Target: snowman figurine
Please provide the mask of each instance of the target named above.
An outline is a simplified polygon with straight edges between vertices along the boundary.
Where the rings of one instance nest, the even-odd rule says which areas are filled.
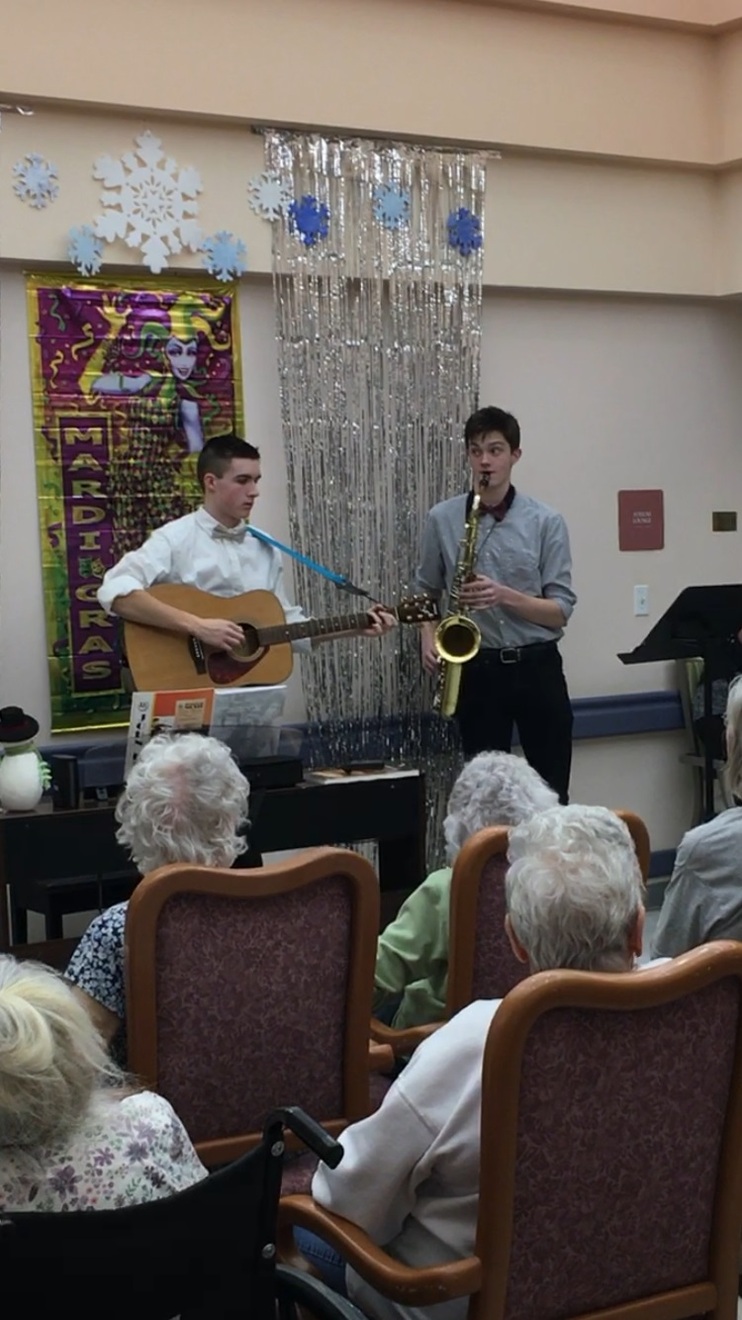
[[[0,709],[0,744],[3,754],[0,764],[0,805],[7,811],[31,811],[39,802],[44,790],[51,782],[50,770],[35,747],[34,739],[39,729],[38,722],[18,707],[11,706]]]

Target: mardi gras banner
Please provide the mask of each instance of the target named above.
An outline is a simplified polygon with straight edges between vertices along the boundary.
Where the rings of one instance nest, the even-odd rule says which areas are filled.
[[[211,436],[231,430],[243,433],[238,317],[235,286],[202,281],[185,288],[183,279],[137,279],[134,283],[37,275],[27,279],[37,478],[53,730],[73,730],[127,724],[130,700],[121,687],[120,625],[99,607],[96,593],[104,572],[128,550],[138,547],[154,527],[192,510],[200,501],[195,472],[198,451]]]

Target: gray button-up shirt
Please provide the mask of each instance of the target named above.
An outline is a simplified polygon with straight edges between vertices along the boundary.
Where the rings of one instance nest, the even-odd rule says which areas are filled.
[[[568,620],[577,601],[571,583],[571,558],[568,533],[564,518],[557,512],[529,496],[516,492],[512,505],[501,522],[497,522],[490,514],[480,518],[474,571],[527,595],[555,600]],[[429,512],[424,534],[421,561],[417,575],[418,588],[446,601],[458,560],[464,530],[467,495],[463,494],[440,503]],[[499,606],[470,612],[482,632],[482,647],[497,649],[559,639],[563,629],[552,629],[527,621]]]
[[[687,832],[678,848],[672,876],[665,893],[652,945],[653,956],[663,955],[673,957],[708,941],[727,939],[742,940],[742,808],[734,807],[723,812],[712,820]]]

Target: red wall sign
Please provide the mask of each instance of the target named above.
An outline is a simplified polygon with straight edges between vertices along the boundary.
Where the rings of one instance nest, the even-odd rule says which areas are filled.
[[[663,490],[623,490],[618,492],[619,549],[623,551],[655,550],[664,549],[664,525]]]

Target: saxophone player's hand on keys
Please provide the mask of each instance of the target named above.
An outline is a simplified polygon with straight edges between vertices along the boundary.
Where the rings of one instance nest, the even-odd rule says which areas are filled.
[[[440,657],[435,646],[436,625],[424,623],[421,629],[421,655],[423,667],[427,672],[432,674],[436,673],[440,664]]]
[[[463,584],[460,590],[460,602],[463,607],[474,610],[490,608],[496,606],[506,605],[513,594],[512,589],[505,586],[483,575],[479,574],[472,577]]]

